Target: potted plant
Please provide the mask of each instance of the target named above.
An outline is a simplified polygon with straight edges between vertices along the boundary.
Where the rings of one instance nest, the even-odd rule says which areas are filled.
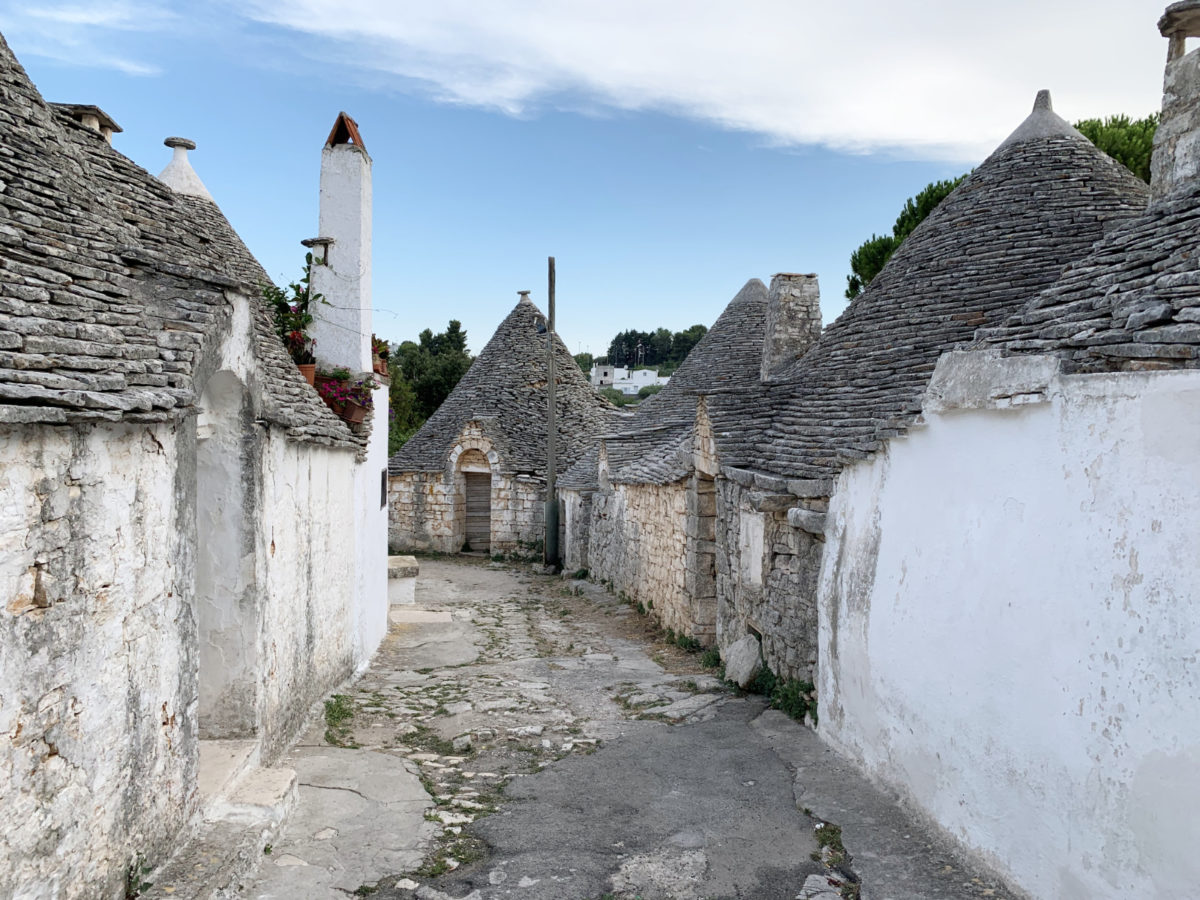
[[[359,424],[364,421],[367,412],[373,405],[372,392],[375,386],[374,379],[369,377],[355,380],[350,379],[348,370],[339,369],[329,373],[322,373],[318,375],[316,387],[320,395],[334,412],[350,424]]]
[[[300,281],[291,283],[286,291],[272,284],[263,287],[263,296],[271,306],[276,332],[306,381],[311,385],[315,378],[315,340],[308,335],[307,330],[314,320],[309,308],[313,302],[326,303],[322,294],[311,292],[310,278],[313,261],[312,254],[308,253],[305,258],[305,269]]]
[[[372,334],[373,372],[386,378],[389,374],[388,364],[389,350],[389,345],[387,341],[379,339]]]

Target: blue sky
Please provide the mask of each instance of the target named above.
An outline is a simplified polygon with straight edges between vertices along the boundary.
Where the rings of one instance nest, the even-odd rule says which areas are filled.
[[[571,349],[602,353],[617,330],[710,324],[746,280],[783,271],[818,272],[826,322],[841,312],[850,251],[873,232],[888,231],[903,201],[931,180],[957,175],[976,164],[1027,114],[1037,88],[1051,88],[1057,110],[1068,119],[1122,112],[1140,116],[1158,109],[1166,44],[1154,26],[1164,4],[1137,0],[982,3],[929,0],[916,9],[864,0],[853,6],[793,0],[571,0],[442,0],[438,4],[375,0],[172,4],[160,1],[0,2],[0,29],[47,100],[99,104],[125,129],[113,146],[155,174],[168,163],[167,135],[194,138],[193,166],[247,244],[280,283],[297,276],[302,260],[301,239],[315,235],[319,152],[339,109],[355,116],[374,163],[376,333],[397,341],[460,318],[476,353],[525,288],[544,308],[546,256],[557,256],[560,333]]]

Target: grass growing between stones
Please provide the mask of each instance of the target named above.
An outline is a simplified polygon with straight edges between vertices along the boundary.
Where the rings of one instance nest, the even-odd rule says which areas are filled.
[[[356,748],[360,745],[349,739],[351,731],[348,723],[352,721],[355,715],[355,706],[349,695],[335,694],[324,702],[324,715],[327,726],[324,737],[328,744],[341,747]]]
[[[858,877],[851,872],[848,866],[849,856],[843,844],[841,827],[827,822],[818,822],[815,827],[814,834],[819,850],[813,853],[813,859],[825,865],[836,872],[841,881],[840,894],[844,900],[859,900],[861,889]]]
[[[763,666],[756,677],[746,689],[747,693],[761,694],[767,698],[773,708],[778,709],[799,722],[804,722],[806,716],[811,718],[813,725],[817,724],[818,718],[815,686],[810,682],[791,679],[781,679],[767,667]]]

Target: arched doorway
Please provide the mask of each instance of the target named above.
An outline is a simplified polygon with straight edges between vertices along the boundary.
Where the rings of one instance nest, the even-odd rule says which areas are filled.
[[[476,552],[490,552],[491,520],[491,468],[486,456],[478,449],[469,449],[462,453],[458,461],[458,468],[463,477],[465,520],[464,549]]]

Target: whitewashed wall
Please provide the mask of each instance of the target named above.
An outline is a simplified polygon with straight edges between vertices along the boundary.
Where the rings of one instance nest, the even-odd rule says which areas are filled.
[[[354,490],[357,543],[354,567],[355,583],[356,653],[360,667],[365,667],[388,631],[387,566],[389,524],[387,471],[388,457],[388,386],[380,383],[373,391],[373,428],[364,460],[356,466]]]
[[[1036,896],[1064,900],[1193,896],[1200,881],[1200,497],[1200,372],[1181,372],[1059,377],[1050,360],[999,361],[980,354],[952,354],[941,361],[925,405],[928,425],[890,443],[885,452],[843,471],[831,507],[819,592],[820,733]]]
[[[258,627],[260,660],[255,678],[262,687],[257,706],[263,759],[275,759],[295,737],[311,705],[349,676],[362,661],[356,595],[361,549],[355,538],[356,509],[352,499],[357,474],[353,452],[298,444],[272,432],[263,444],[261,497],[262,527],[257,536],[262,609]]]
[[[126,867],[138,851],[153,860],[166,851],[194,804],[196,761],[196,625],[191,600],[194,530],[190,488],[177,479],[177,458],[190,454],[190,422],[179,431],[172,425],[25,426],[0,430],[0,642],[0,896],[26,898],[92,898],[123,895]]]

